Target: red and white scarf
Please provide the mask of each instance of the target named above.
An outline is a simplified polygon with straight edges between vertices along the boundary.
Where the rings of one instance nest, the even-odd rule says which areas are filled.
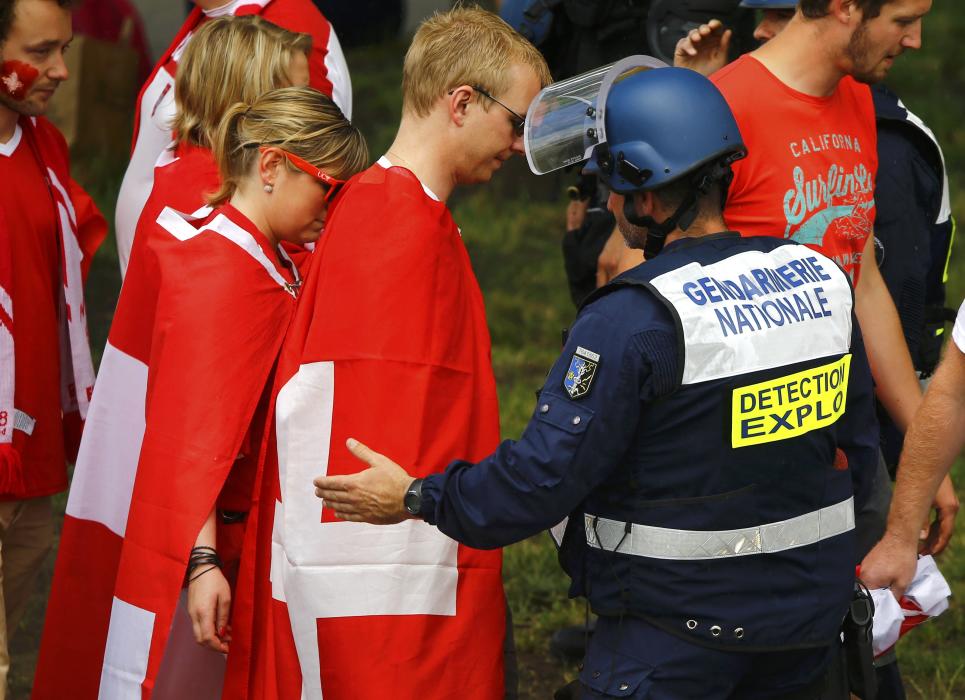
[[[77,226],[77,216],[64,182],[67,174],[58,175],[47,163],[56,161],[44,157],[44,141],[37,136],[35,119],[21,121],[25,146],[30,148],[45,174],[57,225],[61,250],[59,266],[63,292],[60,299],[61,401],[64,413],[79,411],[81,418],[85,418],[94,383],[94,371],[90,351],[83,294],[82,255]],[[29,434],[33,428],[33,419],[15,407],[15,332],[12,294],[14,269],[12,258],[12,233],[4,221],[0,219],[0,332],[0,493],[17,491],[23,484],[22,464],[19,455],[12,447],[14,429],[19,429]]]
[[[13,273],[11,257],[10,233],[0,208],[0,482],[3,476],[13,471],[20,473],[19,458],[12,446],[12,436],[14,428],[16,410],[14,406],[14,377],[15,367],[12,289]]]

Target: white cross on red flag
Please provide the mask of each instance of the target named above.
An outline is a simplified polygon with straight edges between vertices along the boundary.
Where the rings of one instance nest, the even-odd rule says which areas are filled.
[[[457,228],[444,204],[429,197],[411,172],[375,165],[349,183],[315,251],[279,365],[273,439],[269,446],[246,544],[236,600],[239,611],[250,603],[250,613],[233,617],[234,635],[226,677],[225,698],[354,700],[421,697],[487,700],[504,694],[503,659],[505,605],[501,579],[501,553],[465,548],[418,520],[385,527],[337,521],[313,494],[312,479],[318,475],[354,473],[365,467],[348,453],[344,440],[355,436],[422,476],[438,471],[457,458],[477,460],[490,453],[498,443],[498,410],[482,297]]]

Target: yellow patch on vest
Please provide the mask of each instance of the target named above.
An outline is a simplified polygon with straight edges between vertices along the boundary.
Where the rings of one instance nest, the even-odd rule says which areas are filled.
[[[788,439],[834,424],[845,411],[851,356],[847,354],[832,363],[759,383],[734,389],[732,396],[732,418],[731,445],[735,448]]]

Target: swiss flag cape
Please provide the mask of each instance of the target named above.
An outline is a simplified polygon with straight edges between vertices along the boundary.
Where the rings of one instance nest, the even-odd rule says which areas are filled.
[[[121,185],[115,219],[116,238],[122,275],[126,273],[136,227],[145,201],[152,188],[151,178],[158,158],[172,137],[170,126],[176,114],[174,98],[174,68],[194,32],[205,21],[206,15],[196,6],[186,20],[142,87],[138,97],[133,134],[131,159]],[[351,84],[347,65],[336,35],[330,24],[311,0],[235,0],[217,11],[222,14],[241,15],[258,14],[268,21],[292,31],[309,34],[312,38],[312,48],[309,58],[310,85],[333,98],[347,117],[351,119],[352,107]]]
[[[311,0],[234,0],[230,13],[235,16],[258,15],[275,24],[291,31],[310,34],[312,38],[312,50],[309,58],[310,86],[334,98],[347,117],[351,117],[351,92],[346,97],[348,103],[333,94],[333,85],[348,78],[340,46],[331,26]],[[141,104],[146,90],[161,71],[168,71],[168,63],[179,58],[192,34],[206,18],[202,9],[196,5],[190,13],[169,46],[155,65],[139,94],[137,103]],[[137,144],[137,137],[142,117],[141,111],[136,111],[132,152]],[[345,70],[345,77],[339,74]]]
[[[24,147],[31,151],[45,177],[50,198],[47,203],[54,211],[61,254],[59,268],[62,293],[60,301],[61,341],[61,406],[66,419],[84,419],[94,385],[94,371],[90,353],[83,285],[95,251],[106,235],[108,226],[91,199],[70,177],[68,147],[59,131],[45,119],[24,117],[19,120]],[[15,313],[29,313],[29,308],[14,309],[11,295],[13,275],[23,273],[11,259],[10,238],[15,235],[0,217],[0,355],[0,494],[15,495],[23,489],[21,461],[12,444],[14,429],[32,430],[32,419],[15,408],[14,363]],[[73,454],[76,444],[67,448]]]
[[[504,695],[503,662],[505,614],[500,552],[465,548],[419,520],[383,527],[336,521],[313,494],[312,479],[319,474],[354,473],[363,467],[343,446],[351,435],[384,452],[420,476],[440,470],[456,458],[480,459],[495,449],[499,439],[497,401],[483,301],[458,230],[444,204],[431,198],[410,171],[376,165],[353,178],[342,195],[311,260],[304,291],[278,365],[274,423],[278,445],[271,441],[248,526],[233,619],[233,638],[225,684],[224,698],[332,700],[411,698],[490,700]]]
[[[216,210],[206,222],[192,222],[166,208],[138,253],[138,273],[126,280],[101,366],[102,378],[94,397],[70,496],[33,693],[33,698],[148,698],[185,698],[217,697],[224,658],[195,646],[176,608],[189,554],[202,524],[225,485],[253,419],[294,308],[294,269],[283,265],[251,223],[229,205]]]

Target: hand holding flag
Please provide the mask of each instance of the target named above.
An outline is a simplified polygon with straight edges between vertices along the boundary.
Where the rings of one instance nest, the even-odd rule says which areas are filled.
[[[918,559],[917,542],[901,538],[898,534],[892,531],[886,531],[885,535],[866,556],[860,566],[860,576],[869,589],[890,589],[896,600],[900,599],[914,578]]]
[[[386,457],[350,437],[346,442],[347,448],[356,458],[368,464],[368,469],[351,475],[321,476],[313,480],[316,496],[324,500],[326,506],[334,510],[336,516],[343,520],[384,525],[397,523],[411,517],[404,507],[405,494],[413,479],[402,467]]]

